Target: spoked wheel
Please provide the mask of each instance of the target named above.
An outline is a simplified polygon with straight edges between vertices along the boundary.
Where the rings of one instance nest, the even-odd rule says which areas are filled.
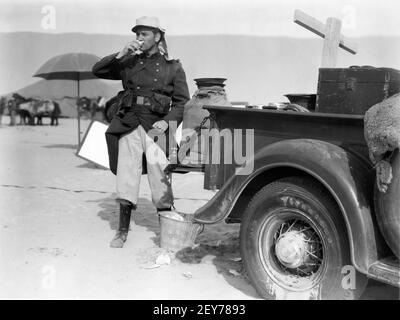
[[[325,248],[321,235],[317,232],[315,227],[300,211],[294,210],[279,209],[272,213],[270,219],[266,220],[261,227],[259,241],[259,252],[263,266],[268,274],[277,281],[285,284],[290,289],[313,287],[318,281],[326,265],[326,260],[322,259]]]
[[[246,210],[241,227],[241,251],[245,267],[250,280],[261,296],[268,299],[349,299],[358,297],[365,287],[364,278],[359,275],[354,285],[348,286],[342,281],[344,275],[342,271],[344,266],[351,266],[350,257],[350,250],[347,238],[347,232],[336,204],[332,200],[313,180],[296,177],[282,179],[266,186],[254,196]]]

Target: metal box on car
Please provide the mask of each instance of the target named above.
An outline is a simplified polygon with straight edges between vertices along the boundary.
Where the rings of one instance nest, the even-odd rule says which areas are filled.
[[[373,105],[380,102],[396,93],[400,92],[400,70],[388,68],[378,68],[367,66],[357,67],[359,66],[353,66],[349,68],[319,68],[319,74],[316,105],[316,111],[324,113],[337,113],[363,115]]]

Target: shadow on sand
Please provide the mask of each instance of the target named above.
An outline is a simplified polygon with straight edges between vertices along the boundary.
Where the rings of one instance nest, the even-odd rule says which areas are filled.
[[[44,148],[51,148],[49,149],[53,148],[66,149],[72,149],[76,150],[77,149],[77,145],[75,144],[50,144],[52,145],[46,145],[41,147]]]
[[[75,167],[79,168],[94,169],[108,170],[106,171],[110,170],[109,169],[96,164],[91,162],[87,162],[78,166]]]
[[[197,246],[193,248],[186,248],[176,252],[175,258],[182,263],[187,264],[200,264],[206,256],[210,257],[218,272],[223,275],[226,281],[233,287],[241,291],[250,297],[259,298],[258,294],[251,286],[244,274],[239,249],[239,225],[228,225],[224,223],[214,225],[206,226],[204,232],[199,235],[196,241]],[[139,198],[136,215],[133,211],[132,219],[136,225],[145,227],[155,234],[151,239],[158,248],[160,245],[160,227],[157,213],[151,202],[147,199],[143,198]],[[101,219],[109,222],[110,230],[117,230],[119,219],[119,207],[112,196],[98,200],[101,210],[97,213]]]

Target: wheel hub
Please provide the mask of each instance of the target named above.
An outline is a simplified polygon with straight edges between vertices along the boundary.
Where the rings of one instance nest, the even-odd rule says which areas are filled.
[[[275,249],[276,255],[280,262],[284,265],[289,268],[297,268],[303,265],[308,258],[308,254],[307,254],[310,250],[303,233],[300,233],[296,231],[290,231],[281,235],[277,240],[275,245]]]

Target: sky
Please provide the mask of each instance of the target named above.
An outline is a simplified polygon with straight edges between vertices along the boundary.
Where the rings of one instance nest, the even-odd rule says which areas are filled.
[[[310,32],[293,23],[294,10],[299,9],[324,23],[328,17],[335,17],[342,20],[342,31],[347,37],[378,36],[400,36],[399,22],[400,10],[400,1],[396,0],[67,0],[0,0],[0,32],[30,31],[34,32],[57,33],[78,32],[129,35],[136,18],[143,16],[157,16],[169,35],[218,34],[233,34],[267,36],[312,37]]]

